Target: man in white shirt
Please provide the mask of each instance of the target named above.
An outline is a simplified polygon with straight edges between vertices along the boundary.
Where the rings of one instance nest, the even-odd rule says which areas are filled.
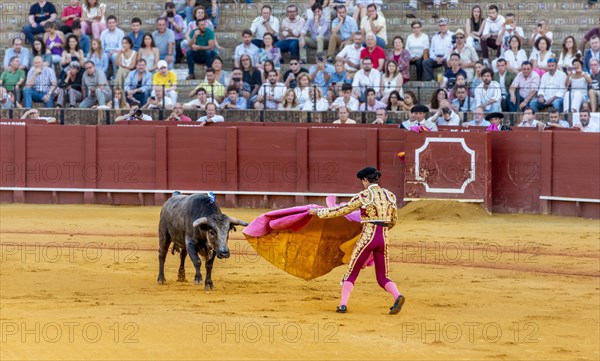
[[[499,82],[493,81],[493,73],[491,69],[485,68],[481,73],[482,83],[477,86],[475,90],[475,106],[481,108],[487,112],[501,112],[502,93]]]
[[[573,128],[577,128],[584,132],[600,132],[600,126],[598,123],[591,120],[591,115],[589,110],[581,110],[579,113],[579,123],[577,123],[574,118],[574,123]]]
[[[534,110],[539,111],[551,107],[560,111],[563,111],[563,97],[566,91],[566,87],[565,87],[567,76],[563,71],[558,71],[557,61],[554,57],[547,61],[548,71],[541,77],[540,86],[538,92],[537,97],[532,100],[530,105]]]
[[[429,53],[430,58],[424,61],[423,62],[424,81],[430,81],[434,79],[433,69],[439,67],[446,66],[446,57],[453,47],[452,40],[453,33],[448,30],[448,20],[442,17],[438,22],[439,32],[432,37]]]
[[[117,66],[116,62],[118,53],[122,46],[122,40],[125,35],[123,31],[117,27],[117,18],[113,15],[107,16],[107,29],[103,30],[100,36],[101,45],[104,52],[106,54],[113,66],[113,78],[117,72]]]
[[[355,96],[362,102],[366,101],[366,96],[365,92],[367,88],[375,88],[380,86],[381,82],[381,76],[380,72],[376,69],[372,68],[373,64],[371,58],[367,57],[362,59],[362,69],[358,71],[355,75],[353,79],[352,87],[353,87]]]
[[[284,83],[277,82],[278,75],[275,69],[268,71],[267,82],[262,85],[258,92],[258,96],[257,100],[254,105],[254,108],[258,110],[267,109],[277,109],[279,104],[283,101],[287,89]]]
[[[386,48],[387,44],[387,39],[386,20],[382,13],[378,13],[376,4],[372,3],[367,6],[367,15],[362,18],[360,24],[360,28],[363,35],[365,37],[370,34],[374,34],[376,37],[376,45],[384,49]]]
[[[214,123],[224,122],[224,120],[223,116],[219,115],[216,114],[216,110],[217,108],[216,104],[212,103],[208,103],[206,106],[206,115],[199,118],[196,121],[201,123],[202,126],[207,125],[213,124]]]
[[[278,41],[278,36],[280,25],[279,21],[276,17],[271,15],[272,13],[272,9],[270,5],[264,5],[261,9],[261,16],[254,19],[250,28],[255,38],[252,41],[253,44],[260,48],[264,48],[263,37],[265,33],[271,33],[274,38],[274,44]]]
[[[490,126],[491,123],[487,120],[484,119],[483,114],[483,110],[480,108],[476,108],[473,112],[473,119],[470,121],[462,123],[463,127],[478,126],[486,127]]]
[[[496,49],[496,57],[499,57],[501,52],[501,46],[497,44],[497,39],[501,29],[506,19],[501,15],[499,15],[498,5],[492,4],[488,6],[488,16],[483,23],[484,29],[481,38],[482,57],[485,65],[489,67],[489,48]]]
[[[251,59],[252,64],[260,64],[259,58],[260,50],[253,42],[253,34],[251,30],[245,29],[242,33],[243,42],[235,48],[234,57],[234,63],[235,67],[240,67],[240,59],[242,55],[247,54]]]
[[[304,27],[305,23],[305,19],[298,14],[298,7],[293,4],[287,5],[287,15],[289,16],[282,20],[280,28],[280,40],[273,45],[279,48],[282,54],[288,51],[290,52],[292,58],[299,57],[299,40],[301,31]]]
[[[352,85],[347,83],[343,83],[341,90],[342,96],[335,99],[330,106],[331,110],[339,109],[341,107],[345,107],[352,111],[358,111],[360,105],[358,99],[355,98],[352,93]]]
[[[362,45],[363,37],[361,32],[355,32],[353,35],[353,43],[347,45],[340,51],[336,57],[337,60],[342,60],[345,64],[345,68],[349,73],[353,73],[357,72],[360,68],[360,52],[364,49]]]
[[[523,117],[521,123],[517,126],[522,127],[538,127],[538,125],[539,121],[535,119],[535,112],[532,108],[526,107],[523,111]]]
[[[141,109],[162,109],[160,108],[169,109],[173,109],[174,104],[170,97],[165,97],[164,95],[163,86],[154,86],[154,96],[152,96],[148,99],[146,104]]]

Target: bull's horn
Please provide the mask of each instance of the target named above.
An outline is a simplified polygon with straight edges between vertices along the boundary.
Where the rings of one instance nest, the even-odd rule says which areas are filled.
[[[247,226],[248,224],[248,223],[237,218],[230,216],[228,216],[229,220],[230,220],[230,224],[236,225]]]
[[[201,225],[209,223],[207,217],[201,217],[193,222],[193,227],[197,227]]]

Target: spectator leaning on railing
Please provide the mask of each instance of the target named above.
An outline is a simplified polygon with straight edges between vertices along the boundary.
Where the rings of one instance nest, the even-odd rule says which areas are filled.
[[[202,126],[207,125],[215,123],[224,122],[224,117],[220,115],[216,115],[217,105],[213,103],[208,103],[206,106],[206,115],[201,117],[196,120],[197,122],[201,123]]]
[[[349,118],[350,113],[348,108],[346,106],[342,106],[337,109],[338,117],[339,118],[332,123],[334,124],[356,124],[355,120]]]

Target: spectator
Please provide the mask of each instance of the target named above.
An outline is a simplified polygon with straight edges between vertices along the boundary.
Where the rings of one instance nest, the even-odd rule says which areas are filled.
[[[258,98],[253,107],[258,110],[267,109],[273,110],[278,108],[278,104],[282,102],[285,94],[286,90],[285,84],[276,81],[278,77],[276,70],[272,70],[268,72],[268,81],[262,85],[258,93]]]
[[[474,75],[471,81],[471,93],[474,94],[475,90],[476,87],[480,85],[483,81],[481,76],[483,69],[484,71],[485,66],[482,60],[479,60],[475,62],[475,68],[474,66],[475,71]]]
[[[481,108],[487,112],[500,112],[502,108],[502,93],[500,84],[498,82],[493,80],[493,73],[491,69],[486,68],[481,72],[482,83],[475,88],[475,106]],[[467,110],[472,111],[472,108]]]
[[[398,98],[400,99],[399,103],[400,107],[399,111],[406,111],[410,112],[410,110],[413,106],[418,104],[419,102],[416,96],[412,91],[409,90],[404,92],[404,97],[402,98]],[[388,104],[388,110],[392,110],[389,105],[394,102],[390,101],[390,104]],[[391,99],[393,95],[390,95],[390,99]]]
[[[585,53],[583,64],[583,71],[589,74],[590,72],[590,66],[589,66],[591,58],[595,59],[600,60],[600,36],[593,36],[590,40],[590,48]]]
[[[448,19],[443,18],[438,21],[438,24],[440,31],[432,37],[429,52],[430,59],[423,61],[424,79],[426,81],[434,80],[433,69],[439,67],[446,66],[446,57],[452,48],[452,39],[454,34],[448,30]]]
[[[104,109],[130,109],[130,106],[125,97],[125,93],[123,92],[122,88],[118,87],[113,87],[112,98],[105,106],[94,106],[91,108]]]
[[[136,61],[137,55],[133,48],[133,42],[130,37],[125,37],[122,41],[122,46],[118,53],[116,62],[117,64],[118,70],[115,76],[115,85],[120,87],[125,81],[130,71],[136,68]]]
[[[127,36],[132,39],[133,45],[133,51],[138,52],[142,46],[145,33],[142,29],[141,31],[142,20],[138,17],[131,18],[131,27],[132,31]]]
[[[0,87],[9,93],[13,95],[13,101],[12,102],[14,105],[15,101],[20,101],[20,94],[26,79],[25,72],[23,69],[20,69],[20,61],[17,56],[13,56],[10,60],[8,69],[7,69],[0,74]]]
[[[563,100],[564,108],[565,112],[579,112],[587,94],[588,94],[588,86],[592,83],[592,79],[588,74],[583,72],[583,63],[579,57],[577,57],[573,62],[574,71],[567,74],[567,78],[565,84],[566,88],[570,90],[565,93]]]
[[[175,104],[177,101],[177,77],[176,73],[168,69],[168,65],[166,61],[160,60],[158,63],[158,71],[153,76],[152,84],[155,86],[160,86],[164,88],[164,94],[171,99],[171,104]]]
[[[11,66],[13,56],[19,58],[19,69],[23,70],[27,70],[30,60],[30,54],[29,49],[22,47],[22,38],[14,38],[12,41],[12,47],[5,50],[3,62],[3,70],[8,70]]]
[[[536,111],[531,108],[527,107],[523,109],[523,115],[522,120],[518,125],[518,127],[529,127],[531,128],[536,127],[537,129],[539,121],[535,119],[535,115]]]
[[[385,110],[398,112],[403,111],[402,102],[403,100],[398,91],[392,91],[389,96],[389,100],[387,104],[388,104]]]
[[[557,63],[555,58],[548,59],[548,71],[541,77],[540,86],[537,99],[532,100],[531,104],[531,108],[537,111],[543,110],[550,107],[562,111],[563,109],[563,97],[566,91],[565,85],[567,80],[567,75],[563,72],[558,70]]]
[[[63,34],[67,34],[72,32],[72,28],[73,22],[82,18],[82,8],[79,4],[79,0],[69,0],[69,6],[64,7],[61,15],[61,19],[62,25],[59,29]]]
[[[214,38],[215,40],[214,32],[206,27],[206,20],[197,20],[197,28],[194,33],[191,40],[191,50],[186,54],[189,75],[187,80],[196,79],[194,71],[195,69],[195,64],[205,64],[207,68],[211,68],[213,60],[216,55],[214,48]]]
[[[403,76],[399,71],[397,64],[392,60],[388,60],[385,69],[385,73],[381,77],[381,85],[379,94],[380,98],[383,103],[387,104],[389,96],[394,90],[402,94]]]
[[[512,84],[516,75],[515,73],[508,71],[507,63],[505,59],[501,58],[496,63],[498,71],[494,75],[493,80],[499,83],[502,95],[502,104],[501,102],[502,111],[508,111],[509,92],[508,90]]]
[[[329,103],[332,103],[339,95],[339,90],[343,84],[347,84],[351,86],[352,80],[344,69],[344,62],[341,60],[336,60],[334,73],[330,76],[328,84],[327,98]]]
[[[167,18],[157,18],[157,29],[152,34],[155,44],[159,51],[160,60],[165,60],[167,63],[170,70],[174,68],[175,37],[173,30],[167,28]],[[206,30],[206,26],[204,24],[204,29],[200,30],[200,34],[198,34],[199,29],[197,29],[193,36],[202,35],[210,31],[209,34],[213,34],[213,40],[214,38],[214,34],[210,29]],[[188,53],[188,67],[190,63],[190,59],[193,59],[195,55]],[[191,42],[193,45],[196,38],[193,38]],[[192,50],[199,50],[192,45]],[[193,71],[189,74],[194,75]]]
[[[88,56],[87,60],[92,61],[96,67],[103,71],[105,75],[108,71],[108,66],[109,62],[107,53],[103,52],[101,41],[98,39],[93,39],[91,43],[91,50]]]
[[[323,95],[321,89],[318,87],[312,87],[308,97],[310,97],[309,101],[305,102],[304,106],[299,110],[306,111],[312,111],[323,112],[327,111],[329,107],[329,103]]]
[[[385,49],[387,45],[387,39],[386,20],[382,13],[378,13],[377,9],[377,5],[374,3],[370,3],[366,8],[366,15],[361,19],[360,24],[360,28],[362,33],[365,38],[371,34],[375,35],[376,39],[376,45],[381,48]]]
[[[458,53],[454,53],[449,56],[449,68],[445,72],[442,78],[442,83],[441,81],[440,87],[447,90],[451,89],[455,86],[456,78],[460,73],[467,79],[467,73],[460,66],[461,57]]]
[[[355,5],[355,10],[353,13],[353,17],[357,24],[361,21],[360,20],[367,16],[368,6],[369,5],[371,4],[382,5],[382,0],[356,0],[354,1]]]
[[[173,112],[164,120],[167,121],[182,121],[191,122],[192,120],[190,117],[186,116],[183,112],[183,105],[180,103],[176,103],[173,107]]]
[[[298,6],[291,4],[287,6],[287,16],[281,23],[279,41],[274,45],[280,49],[282,54],[289,51],[292,58],[300,56],[299,42],[300,40],[302,30],[305,26],[305,22],[304,18],[298,16]]]
[[[429,53],[430,43],[428,35],[421,32],[422,24],[418,21],[411,22],[412,34],[408,35],[406,47],[410,54],[410,64],[415,65],[417,74],[417,80],[422,82],[423,78],[423,63],[425,55],[429,58]]]
[[[507,61],[507,68],[510,72],[517,73],[520,71],[522,65],[527,59],[527,55],[525,50],[521,49],[521,42],[519,38],[514,36],[509,39],[510,50],[505,51],[503,58]]]
[[[586,33],[580,43],[580,52],[585,53],[586,44],[590,41],[593,36],[595,36],[600,37],[600,17],[598,20],[598,26],[593,28],[586,32]]]
[[[372,62],[371,58],[366,57],[361,60],[362,65],[362,69],[357,72],[354,77],[352,85],[354,90],[355,96],[361,101],[366,101],[366,95],[365,90],[368,88],[375,88],[381,85],[381,76],[379,71],[375,69],[372,69]]]
[[[591,76],[592,82],[589,91],[589,96],[591,108],[591,112],[598,112],[598,104],[600,97],[600,61],[596,59],[590,59]]]
[[[384,70],[385,61],[386,57],[385,52],[382,48],[376,45],[376,37],[372,34],[366,35],[366,44],[367,42],[366,48],[363,48],[360,55],[361,59],[367,58],[367,57],[371,58],[373,64],[379,72],[383,72]]]
[[[540,37],[544,37],[548,39],[548,44],[550,44],[553,40],[553,33],[547,29],[547,22],[545,19],[541,19],[543,20],[538,21],[537,25],[533,27],[533,31],[531,36],[529,40],[529,46],[534,46],[534,45]]]
[[[204,8],[200,5],[194,11],[195,15],[193,21],[188,24],[186,29],[184,33],[184,38],[181,42],[181,50],[183,54],[187,54],[187,51],[189,51],[191,38],[194,32],[197,28],[196,22],[199,20],[206,20],[206,27],[214,32],[216,32],[212,22],[210,20],[206,15]],[[218,55],[218,49],[224,49],[219,46],[217,38],[215,37],[215,51]]]
[[[73,22],[72,27],[71,25],[73,35],[77,37],[79,44],[80,49],[83,51],[84,55],[86,59],[89,54],[91,46],[90,38],[85,34],[82,33],[80,21],[78,20],[77,20]]]
[[[267,75],[270,70],[275,70],[278,74],[278,79],[280,78],[280,74],[278,70],[279,69],[276,69],[274,64],[272,60],[266,60],[262,66],[261,83],[265,83],[267,80]]]
[[[35,4],[31,5],[29,12],[28,19],[29,24],[24,26],[22,30],[29,44],[33,44],[34,40],[34,36],[45,32],[45,25],[48,23],[55,22],[57,15],[56,9],[53,3],[42,0],[38,0]]]
[[[202,126],[220,122],[224,122],[224,118],[220,115],[217,115],[216,112],[217,107],[216,104],[212,103],[208,103],[206,106],[206,115],[199,118],[196,121],[201,123]]]
[[[103,30],[100,37],[102,48],[112,66],[113,74],[113,78],[116,74],[117,70],[117,66],[116,61],[118,53],[122,45],[122,41],[124,37],[124,32],[117,27],[117,18],[111,14],[107,19],[107,23],[108,25],[107,29]],[[107,72],[105,75],[109,74]]]
[[[297,99],[295,89],[290,89],[288,88],[285,94],[283,102],[279,104],[278,110],[298,110],[299,108]]]
[[[174,48],[175,56],[174,63],[180,63],[182,55],[181,47],[181,43],[184,38],[185,23],[182,17],[176,13],[175,8],[175,4],[169,1],[165,3],[165,11],[162,13],[161,18],[164,18],[168,29],[172,30],[174,36],[175,50]],[[171,48],[168,53],[173,54],[173,50]],[[172,61],[167,60],[168,64]]]
[[[459,73],[456,77],[455,83],[454,87],[450,88],[449,87],[448,97],[450,101],[456,98],[454,92],[457,86],[466,86],[467,88],[467,96],[473,96],[475,91],[471,91],[471,88],[467,86],[467,81],[466,77],[463,73]]]
[[[341,106],[337,109],[338,115],[338,119],[333,122],[333,124],[356,124],[355,120],[349,118],[350,113],[348,108],[345,106]]]
[[[206,13],[206,17],[203,17],[203,19],[208,20],[211,24],[211,29],[213,30],[217,29],[220,12],[216,0],[187,0],[188,6],[185,7],[184,12],[184,16],[187,23],[194,22],[198,19],[195,15],[196,15],[199,8],[202,8],[202,11]]]
[[[229,74],[227,71],[223,70],[223,60],[218,56],[217,56],[213,59],[212,68],[214,71],[214,75],[216,80],[220,83],[224,85],[228,85]],[[207,81],[206,76],[205,77],[204,81]]]
[[[322,92],[326,96],[327,94],[329,81],[331,77],[331,75],[335,73],[335,69],[332,65],[327,63],[325,57],[326,54],[323,52],[318,52],[316,55],[316,64],[310,67],[309,71],[310,79],[312,84],[320,87]]]
[[[145,60],[146,68],[147,71],[153,74],[158,70],[158,62],[160,59],[159,50],[155,45],[153,37],[150,33],[146,33],[143,37],[142,45],[137,53],[137,62],[141,59]]]
[[[372,124],[384,124],[388,123],[387,118],[387,111],[383,109],[380,109],[376,111],[376,118],[373,122]]]
[[[183,105],[184,109],[190,109],[205,110],[207,105],[210,104],[217,104],[210,98],[208,98],[206,90],[203,88],[199,88],[196,93],[196,99],[186,103]],[[218,108],[218,103],[217,106]]]
[[[309,0],[308,7],[307,5],[306,12],[306,20],[309,21],[313,19],[314,15],[313,7],[316,3],[322,7],[322,15],[330,24],[331,22],[331,14],[333,9],[330,6],[331,1],[329,0]]]
[[[79,108],[90,108],[95,105],[106,106],[107,100],[111,98],[112,93],[105,74],[101,69],[98,69],[93,61],[89,60],[85,62],[85,71],[82,80],[82,87],[84,98],[82,102],[80,103]]]
[[[247,109],[247,103],[245,99],[239,95],[239,90],[234,86],[232,86],[227,89],[227,93],[228,97],[224,99],[224,100],[221,104],[221,109],[234,109],[243,110]]]
[[[286,87],[294,89],[297,85],[297,79],[302,72],[307,73],[308,75],[308,70],[300,66],[299,59],[297,58],[291,58],[289,65],[290,65],[290,69],[284,73],[283,78],[282,78],[285,83]]]
[[[60,64],[64,43],[65,45],[65,40],[64,36],[61,32],[57,30],[57,25],[53,22],[49,22],[44,25],[45,31],[42,39],[52,56],[52,64]]]
[[[590,110],[582,110],[579,114],[579,123],[575,123],[572,128],[577,128],[581,131],[586,132],[600,132],[600,128],[598,123],[596,122],[591,122],[590,114]]]
[[[419,104],[417,104],[410,109],[410,119],[406,121],[402,122],[401,127],[405,129],[410,130],[415,128],[419,128],[423,127],[430,131],[438,131],[437,124],[425,119],[426,114],[429,112],[429,107]]]
[[[471,126],[488,127],[492,124],[491,123],[483,117],[483,110],[480,108],[475,108],[472,114],[473,114],[473,119],[467,122],[464,122],[462,125],[467,128]]]
[[[56,105],[60,108],[64,108],[67,100],[69,102],[70,108],[75,108],[77,102],[83,101],[82,85],[83,69],[78,61],[73,61],[68,67],[64,79],[59,84],[55,92],[56,96]]]
[[[404,39],[400,36],[396,36],[393,40],[393,49],[388,51],[387,60],[391,60],[395,62],[398,68],[398,70],[401,74],[403,79],[403,83],[409,82],[410,78],[410,64],[411,56],[409,51],[404,48]]]
[[[0,109],[13,109],[15,106],[16,101],[14,95],[6,90],[4,87],[0,86]]]
[[[570,72],[573,70],[572,66],[572,62],[575,58],[576,54],[581,54],[576,47],[576,42],[575,38],[571,35],[569,35],[563,40],[562,49],[558,62],[558,68],[565,72]]]
[[[214,70],[212,68],[208,68],[206,72],[206,81],[199,84],[190,94],[190,96],[193,96],[199,88],[203,88],[207,91],[208,95],[218,103],[222,102],[225,97],[226,93],[225,86],[216,79]]]
[[[143,121],[152,121],[152,117],[142,112],[139,106],[135,105],[131,107],[129,112],[114,119],[114,122],[117,123],[121,121],[136,121],[134,120]]]
[[[489,66],[489,48],[496,49],[496,57],[499,57],[501,53],[501,46],[497,44],[498,35],[506,19],[501,15],[499,15],[499,10],[497,5],[493,4],[488,6],[488,16],[484,23],[484,29],[481,38],[482,58],[483,56],[484,65]]]
[[[369,89],[366,89],[366,101],[359,106],[359,110],[362,111],[375,111],[379,109],[384,109],[387,107],[386,104],[378,100],[377,101],[375,89],[371,88],[367,88]]]
[[[24,90],[23,89],[24,99],[24,108],[32,108],[32,101],[43,102],[45,108],[51,108],[53,105],[53,93],[57,86],[57,81],[54,70],[44,65],[42,57],[36,56],[33,61],[33,67],[30,68],[28,72]]]
[[[475,109],[476,105],[476,100],[472,97],[468,96],[468,91],[466,85],[457,85],[454,89],[455,98],[451,102],[451,108],[456,112],[471,112]]]
[[[323,15],[321,4],[317,3],[312,8],[314,15],[312,19],[306,22],[301,32],[301,37],[299,43],[301,61],[306,62],[306,47],[313,49],[317,48],[317,52],[323,52],[324,48],[329,45],[330,29],[330,23]]]
[[[496,40],[496,44],[500,47],[500,56],[504,57],[505,52],[510,48],[510,40],[514,35],[518,38],[521,43],[525,43],[525,39],[524,32],[522,27],[517,26],[514,14],[512,13],[507,13],[505,17],[505,22],[501,25],[500,31]]]
[[[532,64],[527,61],[522,64],[521,72],[518,73],[509,90],[510,95],[509,110],[511,112],[516,112],[531,106],[530,103],[536,96],[540,83],[540,78],[538,74],[533,71]],[[518,94],[516,91],[518,88]]]
[[[476,5],[471,8],[471,13],[470,18],[466,20],[465,26],[467,37],[466,43],[476,50],[481,51],[480,37],[482,36],[484,22],[482,14],[482,8],[478,5]]]
[[[466,35],[462,29],[458,29],[455,34],[455,44],[452,49],[448,55],[447,60],[448,61],[451,55],[455,53],[460,55],[459,62],[459,67],[464,70],[467,77],[467,79],[472,79],[474,75],[474,70],[475,64],[479,59],[479,58],[475,49],[465,43],[465,39]]]
[[[443,89],[437,89],[432,93],[429,104],[427,105],[430,110],[432,111],[436,111],[444,107],[451,107],[451,105],[447,92]]]
[[[227,84],[227,87],[234,86],[239,92],[241,97],[243,92],[249,92],[250,90],[249,85],[243,82],[243,74],[242,70],[238,67],[234,67],[231,72],[225,84]]]
[[[559,110],[551,108],[548,112],[548,121],[546,124],[546,128],[569,128],[570,126],[568,122],[564,120],[560,119]]]
[[[278,41],[277,35],[279,31],[279,21],[276,17],[271,15],[272,9],[270,5],[263,5],[261,9],[261,16],[254,19],[250,28],[251,32],[256,37],[252,41],[253,44],[260,48],[264,46],[262,39],[265,33],[269,33],[273,35],[275,43]]]
[[[243,42],[235,48],[234,59],[234,63],[236,67],[240,67],[240,60],[243,54],[247,54],[250,58],[253,64],[259,64],[259,56],[260,50],[252,41],[252,30],[247,29],[242,32],[242,36]]]
[[[42,117],[37,109],[32,108],[25,112],[20,118],[21,119],[39,119],[44,120],[48,123],[56,123],[56,119],[53,117]]]
[[[90,35],[95,39],[100,39],[102,33],[107,27],[107,22],[105,16],[106,8],[106,4],[100,2],[100,0],[86,0],[82,8],[82,17],[81,28],[83,34]]]
[[[141,109],[173,109],[174,103],[170,97],[165,96],[165,92],[163,86],[154,85],[153,88],[152,94],[145,104]]]
[[[554,54],[550,51],[550,40],[542,36],[536,40],[535,47],[537,51],[533,51],[530,57],[530,61],[531,61],[534,68],[538,73],[541,77],[548,69],[548,61],[550,58],[554,58]]]
[[[445,106],[436,111],[427,121],[431,123],[435,123],[439,126],[460,126],[460,118],[457,113],[456,113],[449,107]]]
[[[147,100],[151,93],[153,77],[151,73],[146,70],[147,66],[146,62],[143,58],[139,58],[136,63],[136,69],[130,72],[127,77],[124,84],[124,89],[126,97],[126,101],[131,105],[136,104],[143,106],[146,104]]]
[[[345,46],[350,41],[353,34],[358,30],[358,26],[356,22],[352,17],[348,17],[345,5],[339,5],[337,8],[337,17],[332,21],[331,28],[331,37],[329,41],[327,56],[328,55],[328,62],[333,62],[335,53]]]
[[[79,48],[79,44],[76,36],[72,34],[67,37],[63,51],[61,60],[61,64],[63,72],[67,72],[69,67],[72,62],[76,62],[79,63],[79,70],[82,69],[85,62],[85,57],[82,50]]]
[[[353,43],[348,44],[344,46],[342,50],[337,54],[336,59],[344,62],[345,69],[350,73],[351,77],[360,69],[360,55],[363,49],[362,42],[363,38],[361,32],[355,32],[353,35]]]
[[[254,67],[251,59],[249,55],[243,54],[240,59],[242,66],[241,66],[243,77],[243,82],[247,84],[250,90],[248,94],[242,92],[242,96],[248,101],[248,106],[250,109],[253,108],[253,103],[255,100],[262,82],[261,81],[261,74],[259,70]]]
[[[275,69],[279,72],[281,61],[281,54],[280,49],[274,46],[274,39],[272,34],[266,33],[263,37],[263,41],[264,47],[260,49],[259,54],[259,63],[257,64],[257,68],[263,68],[263,64],[268,60],[272,61]]]
[[[310,101],[310,94],[311,90],[310,83],[310,76],[306,73],[301,73],[297,78],[297,85],[294,89],[299,108],[303,110],[304,104]]]
[[[332,102],[330,106],[330,110],[335,110],[341,107],[345,107],[351,111],[358,111],[360,104],[358,100],[353,96],[352,91],[352,86],[346,83],[342,85],[341,91],[342,95],[337,98]]]

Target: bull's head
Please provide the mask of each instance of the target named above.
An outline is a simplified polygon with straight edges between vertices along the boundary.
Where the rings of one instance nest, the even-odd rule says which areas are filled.
[[[197,219],[193,222],[193,226],[199,228],[201,232],[203,232],[207,241],[208,246],[216,251],[217,258],[227,258],[231,255],[228,246],[228,239],[230,230],[234,229],[235,224],[236,225],[248,226],[248,223],[233,217],[222,214],[218,214],[216,215],[212,215],[208,217],[202,217]]]

